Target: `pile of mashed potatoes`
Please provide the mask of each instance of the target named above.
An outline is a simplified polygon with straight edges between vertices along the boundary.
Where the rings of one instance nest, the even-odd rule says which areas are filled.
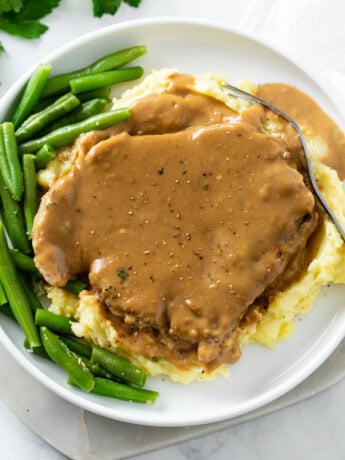
[[[319,294],[320,288],[328,283],[345,283],[345,273],[343,269],[345,260],[345,248],[343,240],[332,222],[325,216],[314,241],[315,249],[313,260],[297,282],[295,282],[282,292],[270,298],[268,308],[264,312],[258,308],[250,312],[251,318],[255,317],[255,321],[242,321],[234,333],[239,339],[240,345],[251,343],[259,343],[272,348],[281,340],[288,338],[294,329],[294,319],[297,315],[306,313],[311,307]],[[125,357],[151,375],[166,374],[173,380],[185,383],[195,380],[208,380],[228,373],[228,366],[223,365],[210,373],[205,373],[203,368],[196,366],[188,371],[181,371],[165,360],[154,361],[128,354],[117,346],[117,333],[111,323],[102,314],[98,299],[87,291],[83,291],[78,298],[60,288],[46,285],[46,291],[51,301],[50,310],[75,320],[73,328],[75,334]],[[301,127],[307,142],[316,179],[323,194],[335,213],[341,224],[345,227],[345,196],[340,179],[335,171],[320,162],[326,148],[321,139],[313,136]],[[163,91],[169,86],[169,75],[177,71],[164,69],[152,73],[137,86],[125,92],[120,99],[114,101],[114,107],[130,106],[132,102],[150,93]],[[221,101],[232,109],[240,113],[249,106],[246,102],[238,98],[230,96],[220,89],[220,84],[224,78],[211,74],[196,76],[194,90]],[[60,177],[71,169],[70,149],[64,149],[46,168],[38,173],[38,183],[47,190]],[[277,122],[272,121],[264,126],[265,133],[273,137],[279,129]],[[258,88],[252,83],[246,81],[238,85],[254,95]]]

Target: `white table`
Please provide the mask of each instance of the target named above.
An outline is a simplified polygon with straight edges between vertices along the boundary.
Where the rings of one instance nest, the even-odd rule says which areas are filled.
[[[324,393],[313,398],[273,414],[219,433],[184,443],[152,453],[141,456],[142,460],[169,459],[179,460],[186,459],[200,460],[208,458],[219,460],[231,458],[245,460],[297,459],[304,458],[340,460],[345,458],[345,380]],[[28,42],[0,33],[0,38],[6,46],[7,54],[0,58],[0,97],[21,74],[47,54],[63,44],[82,34],[116,22],[137,18],[164,16],[176,16],[211,20],[223,25],[234,26],[250,24],[259,34],[258,17],[242,19],[246,9],[257,5],[257,0],[242,0],[237,2],[229,0],[143,0],[142,6],[137,10],[124,6],[115,17],[105,16],[101,19],[92,18],[91,0],[64,0],[61,7],[44,21],[51,28],[39,41]],[[340,12],[328,7],[326,16],[311,8],[309,13],[311,22],[320,22],[320,28],[324,33],[327,27],[327,39],[335,42],[328,48],[320,47],[317,61],[310,51],[313,41],[312,32],[294,26],[294,34],[307,39],[298,42],[301,46],[296,46],[297,41],[286,42],[287,29],[276,27],[272,33],[281,45],[290,48],[290,52],[298,52],[300,57],[308,60],[307,65],[320,73],[328,68],[345,72],[345,32],[339,39],[339,28],[335,27],[332,33],[332,26]],[[0,399],[0,460],[24,459],[29,460],[48,460],[65,458],[41,440],[13,415]],[[312,0],[294,1],[299,4],[296,20],[301,19],[301,10],[309,8]],[[273,1],[261,1],[263,16],[272,8]],[[339,50],[344,52],[341,57]]]

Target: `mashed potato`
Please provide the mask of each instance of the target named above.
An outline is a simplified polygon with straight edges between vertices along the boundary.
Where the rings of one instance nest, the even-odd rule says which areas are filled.
[[[258,318],[258,322],[249,322],[236,329],[235,333],[239,336],[240,344],[259,343],[272,348],[281,340],[287,339],[294,329],[294,319],[297,315],[306,313],[314,303],[322,286],[330,282],[345,283],[345,274],[343,268],[345,260],[345,250],[344,243],[334,224],[326,217],[319,229],[315,243],[315,254],[305,273],[286,290],[271,298],[267,311],[263,313],[258,309],[252,313]],[[185,383],[195,380],[213,379],[221,375],[227,375],[228,367],[223,365],[207,375],[202,367],[196,367],[188,371],[181,371],[171,364],[162,360],[155,362],[139,356],[133,356],[120,349],[117,344],[118,340],[117,333],[112,325],[101,313],[100,305],[96,297],[85,291],[81,293],[79,299],[59,288],[47,286],[47,293],[51,301],[50,310],[78,321],[72,328],[77,336],[84,337],[92,342],[116,352],[140,367],[151,375],[166,374],[173,380]],[[336,214],[341,224],[345,227],[345,195],[340,181],[336,172],[320,162],[327,148],[318,137],[310,137],[309,132],[304,132],[312,161],[315,175],[322,192]],[[121,99],[114,101],[114,108],[130,105],[133,101],[150,93],[163,91],[169,86],[169,75],[176,71],[164,69],[154,72],[138,85],[124,93]],[[241,99],[229,96],[221,90],[219,84],[224,78],[211,74],[196,77],[194,90],[212,97],[221,101],[240,114],[249,105]],[[71,166],[66,148],[43,170],[38,173],[38,181],[44,188],[50,188],[57,178],[67,173]],[[276,122],[271,121],[264,126],[264,132],[274,137],[279,128]],[[244,80],[239,86],[255,95],[257,88],[253,83]]]

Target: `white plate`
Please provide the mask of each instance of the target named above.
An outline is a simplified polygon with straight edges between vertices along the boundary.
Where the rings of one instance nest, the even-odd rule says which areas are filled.
[[[0,329],[0,339],[16,360],[29,372],[54,392],[73,403],[90,411],[117,420],[152,426],[186,426],[214,422],[246,413],[271,401],[290,390],[314,371],[328,357],[345,335],[344,286],[332,286],[323,290],[311,312],[300,321],[296,321],[296,331],[288,341],[280,343],[275,351],[256,345],[245,346],[241,360],[231,367],[231,374],[229,379],[221,378],[214,382],[185,385],[172,383],[165,378],[148,378],[147,387],[160,391],[161,395],[154,406],[131,404],[84,393],[68,386],[65,373],[53,364],[26,353],[23,347],[23,334],[13,322],[3,317]],[[46,61],[53,63],[55,73],[77,68],[107,53],[137,44],[146,44],[149,52],[141,61],[147,72],[153,68],[172,67],[185,72],[214,72],[223,74],[235,81],[242,78],[248,78],[257,82],[283,81],[297,86],[312,96],[334,117],[338,116],[336,109],[317,83],[304,71],[290,60],[268,46],[242,34],[210,25],[188,21],[159,19],[128,22],[95,32],[73,42],[48,57]],[[26,75],[12,87],[0,102],[0,112],[4,120],[28,76]]]

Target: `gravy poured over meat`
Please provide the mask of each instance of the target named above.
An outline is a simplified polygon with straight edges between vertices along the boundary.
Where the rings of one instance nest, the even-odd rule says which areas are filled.
[[[150,358],[160,356],[183,370],[198,362],[211,369],[223,362],[232,362],[239,357],[238,346],[223,346],[255,300],[281,290],[298,277],[308,262],[308,241],[317,228],[318,216],[314,198],[303,177],[303,158],[296,133],[287,125],[282,136],[275,139],[259,132],[268,115],[261,106],[252,106],[240,115],[216,100],[192,91],[193,77],[177,74],[171,77],[171,85],[165,93],[146,96],[131,106],[132,116],[128,121],[106,131],[94,132],[80,138],[73,149],[78,155],[71,172],[58,180],[43,198],[34,226],[33,239],[36,265],[50,285],[63,286],[69,279],[82,275],[89,277],[90,289],[102,303],[105,315],[111,319],[119,334],[120,345],[128,351]],[[265,85],[259,95],[275,103],[276,86],[270,99],[270,85]]]

